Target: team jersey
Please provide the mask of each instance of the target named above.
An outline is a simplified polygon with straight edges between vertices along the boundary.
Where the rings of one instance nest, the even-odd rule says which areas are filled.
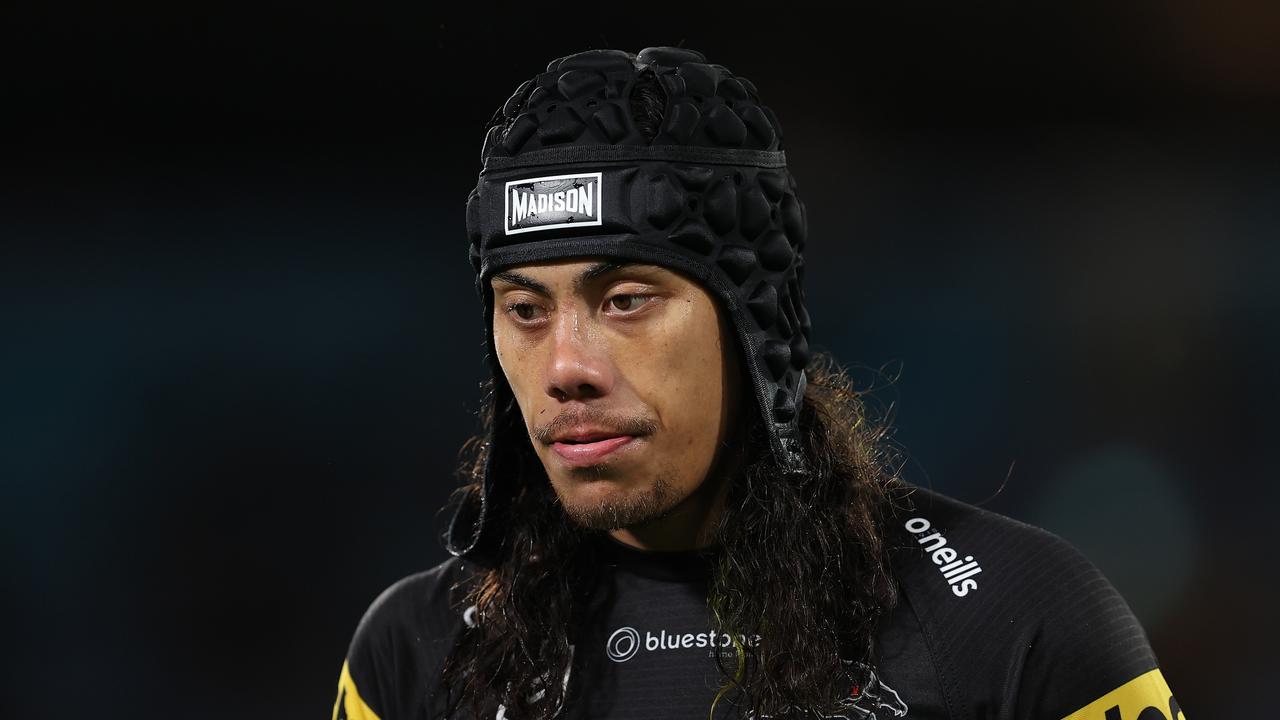
[[[896,509],[886,527],[892,569],[899,588],[899,602],[878,625],[871,662],[850,668],[849,696],[827,717],[864,720],[909,719],[1186,720],[1161,672],[1146,635],[1127,604],[1100,571],[1068,542],[1045,530],[917,486],[906,509]],[[560,716],[626,720],[731,717],[732,700],[712,705],[726,680],[715,663],[718,652],[732,669],[735,639],[715,628],[706,600],[715,553],[643,551],[601,535],[598,541],[604,562],[602,601],[593,607],[592,619],[573,646],[573,661],[562,680],[570,690]],[[435,690],[445,658],[463,627],[476,622],[474,608],[452,606],[450,587],[471,572],[464,560],[453,558],[394,583],[372,603],[357,627],[340,674],[333,720],[407,720],[443,716],[440,695]],[[760,641],[755,635],[736,639],[747,644]]]

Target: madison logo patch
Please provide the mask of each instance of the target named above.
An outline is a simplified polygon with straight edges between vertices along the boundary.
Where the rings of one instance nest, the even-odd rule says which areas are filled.
[[[548,176],[509,181],[505,185],[505,234],[510,235],[533,231],[596,225],[601,225],[602,191],[602,172]]]

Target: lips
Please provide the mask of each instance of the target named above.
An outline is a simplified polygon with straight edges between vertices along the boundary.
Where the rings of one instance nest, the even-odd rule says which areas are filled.
[[[577,437],[567,438],[553,442],[552,447],[558,456],[569,466],[580,467],[601,463],[615,453],[632,445],[637,438],[631,435],[610,436],[597,433],[592,433]]]

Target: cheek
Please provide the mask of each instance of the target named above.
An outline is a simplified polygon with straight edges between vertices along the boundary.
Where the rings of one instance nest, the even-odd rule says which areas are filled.
[[[494,327],[494,344],[499,365],[519,405],[523,408],[529,407],[528,400],[532,385],[532,369],[536,360],[536,349],[521,344],[514,339],[510,330],[500,324]]]
[[[653,393],[649,400],[657,409],[670,436],[673,451],[688,454],[687,459],[695,462],[694,455],[710,455],[714,453],[722,422],[723,380],[724,372],[718,325],[696,316],[688,318],[638,356],[644,358],[647,385]]]

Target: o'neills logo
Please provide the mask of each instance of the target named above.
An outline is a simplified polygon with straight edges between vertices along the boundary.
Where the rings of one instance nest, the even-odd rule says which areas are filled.
[[[510,181],[505,185],[505,234],[509,235],[539,230],[597,225],[601,225],[602,191],[602,172],[579,174],[549,176]]]
[[[961,559],[958,552],[947,545],[947,539],[937,531],[925,535],[931,528],[930,522],[923,518],[916,517],[907,520],[904,526],[910,532],[918,536],[917,540],[931,556],[931,558],[950,585],[953,593],[959,597],[963,597],[979,586],[974,577],[983,570],[971,555]]]

